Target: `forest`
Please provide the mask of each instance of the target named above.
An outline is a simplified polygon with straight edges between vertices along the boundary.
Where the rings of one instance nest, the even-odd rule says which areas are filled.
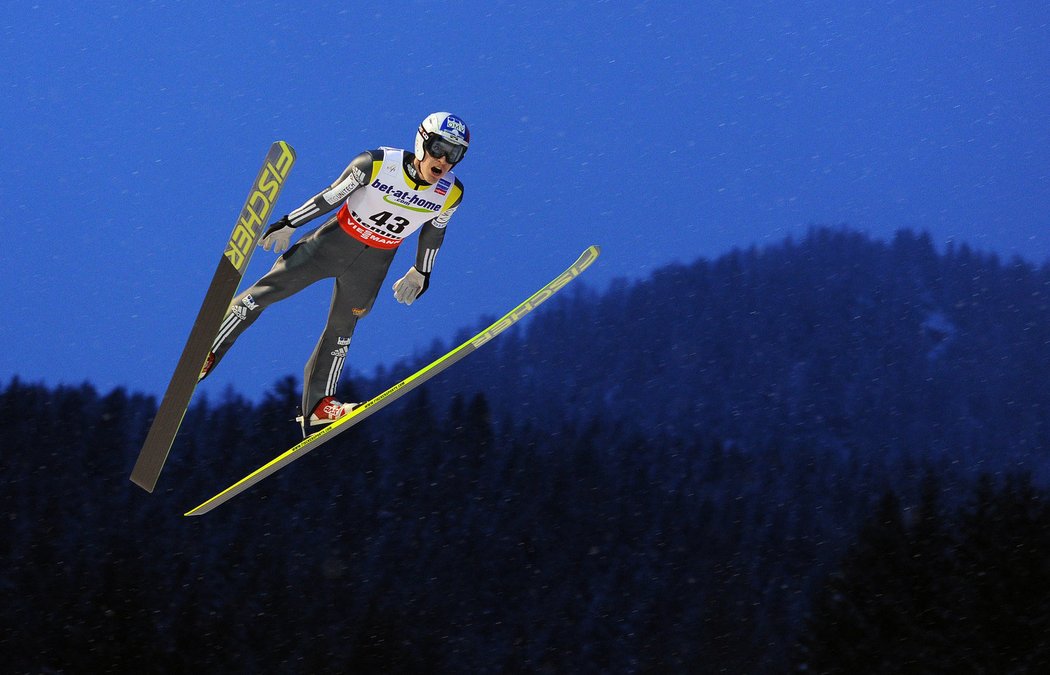
[[[887,243],[843,227],[813,227],[805,237],[657,270],[649,279],[566,291],[526,322],[410,395],[202,518],[180,515],[296,442],[299,381],[283,377],[257,402],[230,390],[217,397],[197,394],[154,494],[144,493],[127,479],[158,402],[154,397],[119,389],[102,393],[89,383],[49,386],[10,375],[0,390],[0,651],[9,672],[572,672],[776,673],[1043,672],[1050,664],[1050,512],[1047,492],[1050,395],[1050,268],[951,245],[938,252],[926,234],[903,230]],[[428,351],[369,375],[349,371],[342,396],[355,401],[382,389],[433,357]]]

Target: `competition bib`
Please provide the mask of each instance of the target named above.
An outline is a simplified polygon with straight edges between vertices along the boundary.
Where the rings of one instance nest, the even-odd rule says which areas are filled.
[[[371,182],[351,194],[339,210],[337,218],[343,230],[366,245],[376,248],[387,249],[397,248],[403,240],[442,212],[449,197],[449,192],[456,179],[450,171],[437,182],[420,190],[413,189],[404,174],[403,161],[404,151],[390,148],[384,148],[384,158],[378,170],[373,170]]]

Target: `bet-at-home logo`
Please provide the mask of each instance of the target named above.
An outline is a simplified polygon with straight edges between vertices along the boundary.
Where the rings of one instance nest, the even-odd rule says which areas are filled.
[[[392,185],[383,183],[376,178],[370,186],[384,194],[383,200],[390,204],[414,211],[425,213],[435,212],[441,210],[441,205],[421,197],[413,191],[395,189]]]

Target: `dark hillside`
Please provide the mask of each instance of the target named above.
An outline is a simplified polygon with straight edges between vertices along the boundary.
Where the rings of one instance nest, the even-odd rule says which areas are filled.
[[[10,672],[789,672],[794,664],[814,672],[852,672],[881,658],[887,672],[958,672],[972,664],[989,672],[1035,672],[1050,659],[1050,569],[1044,555],[1050,526],[1046,493],[1050,271],[954,248],[938,255],[926,237],[904,232],[888,244],[846,230],[818,229],[801,241],[661,270],[645,282],[618,284],[600,294],[584,287],[546,305],[524,329],[500,338],[418,391],[201,519],[179,515],[295,443],[296,380],[281,380],[259,405],[230,392],[217,401],[199,397],[190,409],[156,493],[148,496],[127,480],[157,401],[121,390],[101,394],[90,385],[50,388],[12,378],[0,391],[0,651]],[[346,399],[389,385],[394,373],[379,383],[350,379]]]
[[[646,281],[616,284],[601,296],[585,289],[555,301],[512,338],[494,342],[441,380],[442,392],[482,391],[496,412],[540,424],[546,419],[619,419],[639,433],[687,436],[698,431],[752,447],[773,441],[881,456],[910,452],[969,465],[1025,466],[1041,472],[1050,439],[1050,270],[1017,260],[1006,263],[962,245],[938,255],[928,237],[903,230],[888,244],[845,229],[814,228],[804,240],[732,253],[716,260],[662,269]]]

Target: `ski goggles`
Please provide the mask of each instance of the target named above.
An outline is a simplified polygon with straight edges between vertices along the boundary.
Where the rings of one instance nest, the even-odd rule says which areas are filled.
[[[466,146],[453,143],[438,134],[431,134],[424,144],[424,149],[427,153],[436,158],[445,158],[452,164],[458,163],[463,157],[467,149]]]

